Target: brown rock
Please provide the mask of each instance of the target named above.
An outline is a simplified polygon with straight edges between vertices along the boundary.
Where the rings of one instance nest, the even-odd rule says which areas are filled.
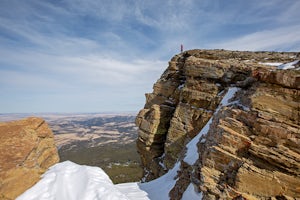
[[[190,182],[198,186],[203,193],[203,199],[287,199],[300,198],[300,78],[300,70],[278,70],[263,63],[268,62],[292,62],[299,53],[265,52],[247,52],[216,50],[191,50],[175,56],[169,61],[169,67],[155,85],[152,93],[147,95],[145,109],[140,112],[137,118],[137,123],[139,130],[138,148],[142,158],[145,172],[152,174],[145,179],[150,180],[159,176],[167,170],[160,165],[164,163],[167,169],[172,168],[175,162],[181,162],[181,168],[175,185],[170,194],[173,200],[180,197]],[[192,167],[181,161],[185,154],[185,146],[192,138],[196,136],[215,111],[229,86],[242,88],[232,101],[232,105],[225,106],[215,114],[208,134],[202,137],[198,145],[199,159]],[[159,132],[157,127],[161,124],[163,128]]]
[[[1,199],[14,199],[35,184],[40,179],[40,175],[46,171],[51,166],[59,161],[59,159],[55,145],[52,132],[44,120],[37,118],[26,118],[28,119],[4,123],[0,123],[0,177],[0,195]]]

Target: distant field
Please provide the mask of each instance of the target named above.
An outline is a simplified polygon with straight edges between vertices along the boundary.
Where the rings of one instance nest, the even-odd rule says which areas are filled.
[[[59,149],[59,153],[61,161],[70,160],[79,164],[94,166],[98,166],[102,168],[110,177],[114,183],[131,182],[135,181],[139,181],[142,175],[142,170],[140,166],[140,159],[138,154],[136,151],[135,143],[123,144],[116,144],[116,143],[93,147],[88,147],[80,146],[80,141],[76,146],[70,149],[66,146]]]
[[[140,159],[136,149],[137,128],[134,123],[135,116],[129,115],[106,115],[102,116],[81,116],[77,118],[65,118],[57,120],[49,120],[49,123],[55,135],[55,139],[56,143],[59,148],[59,153],[61,161],[70,160],[79,164],[101,167],[110,177],[114,183],[130,182],[135,181],[139,181],[142,175],[142,170],[140,166]]]
[[[142,175],[142,170],[140,166],[140,158],[137,152],[135,142],[137,138],[137,129],[134,123],[135,115],[125,114],[37,114],[19,114],[5,115],[1,114],[0,119],[2,121],[16,120],[18,119],[30,116],[35,116],[44,118],[52,129],[60,158],[60,161],[69,160],[79,164],[101,167],[110,177],[114,183],[131,182],[140,180]]]

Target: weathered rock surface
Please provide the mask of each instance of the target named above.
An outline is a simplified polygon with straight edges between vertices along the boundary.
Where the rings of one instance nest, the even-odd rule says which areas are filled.
[[[146,105],[137,116],[136,123],[139,128],[139,137],[137,141],[138,150],[141,156],[144,169],[145,180],[148,181],[160,176],[173,166],[175,162],[181,162],[181,170],[178,174],[177,183],[170,194],[172,199],[180,199],[187,186],[192,182],[203,193],[204,199],[290,199],[300,198],[300,70],[293,69],[283,70],[278,69],[269,63],[285,63],[300,60],[299,53],[255,52],[245,52],[218,50],[191,50],[172,57],[167,69],[155,84],[153,92],[146,95]],[[198,144],[199,157],[196,163],[191,166],[181,160],[185,154],[185,146],[191,139],[195,137],[213,115],[213,120],[208,133],[201,138]],[[217,114],[215,111],[228,88],[233,86],[241,88],[230,105],[223,107]]]
[[[0,123],[0,199],[11,200],[9,199],[14,199],[35,184],[39,180],[41,175],[51,166],[59,161],[57,150],[55,146],[52,132],[44,120],[37,118],[26,118],[28,119],[4,123]]]

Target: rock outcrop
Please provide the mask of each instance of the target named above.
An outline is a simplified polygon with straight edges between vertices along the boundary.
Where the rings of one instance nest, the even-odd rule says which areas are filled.
[[[300,198],[300,69],[278,69],[275,63],[289,63],[300,59],[300,53],[258,52],[247,52],[216,50],[190,50],[175,56],[171,60],[167,69],[155,84],[153,92],[146,95],[146,105],[137,115],[136,123],[139,128],[139,137],[137,141],[137,145],[144,169],[144,180],[148,181],[160,176],[173,167],[176,162],[181,162],[181,169],[178,175],[177,183],[170,193],[171,199],[180,199],[182,194],[191,182],[198,190],[203,192],[203,199],[293,199]],[[186,151],[186,144],[195,137],[206,124],[212,116],[213,117],[208,133],[202,136],[197,144],[199,156],[197,161],[191,165],[183,161]],[[230,104],[216,111],[219,104],[229,87],[239,87],[238,91]],[[293,64],[298,67],[300,62]]]
[[[26,118],[28,119],[4,123],[0,123],[0,199],[9,200],[14,199],[35,184],[39,180],[41,175],[51,166],[59,161],[57,150],[55,146],[52,132],[45,121],[39,118]]]

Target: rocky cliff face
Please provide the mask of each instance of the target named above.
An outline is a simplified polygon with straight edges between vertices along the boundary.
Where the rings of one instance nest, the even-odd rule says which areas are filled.
[[[59,161],[59,159],[55,145],[52,132],[44,120],[37,118],[27,118],[27,119],[5,123],[0,123],[0,199],[11,200],[9,199],[14,199],[36,183],[40,178],[41,175],[51,166]]]
[[[159,80],[155,83],[153,92],[146,95],[146,105],[139,113],[136,119],[136,123],[139,128],[139,136],[137,144],[144,168],[144,180],[148,181],[160,176],[173,167],[176,162],[182,162],[176,185],[170,193],[171,199],[180,199],[182,194],[191,182],[198,190],[203,192],[203,199],[264,199],[275,198],[279,199],[300,198],[300,70],[294,69],[283,70],[278,68],[279,63],[287,63],[295,61],[293,65],[297,68],[300,64],[300,53],[254,52],[245,52],[218,50],[191,50],[172,57],[168,67]],[[183,161],[186,155],[186,144],[197,135],[210,119],[212,120],[207,133],[202,135],[197,142],[197,161],[191,164]],[[219,105],[226,92],[233,87],[237,87],[237,92],[228,105],[220,107]],[[281,69],[290,67],[281,65]]]

